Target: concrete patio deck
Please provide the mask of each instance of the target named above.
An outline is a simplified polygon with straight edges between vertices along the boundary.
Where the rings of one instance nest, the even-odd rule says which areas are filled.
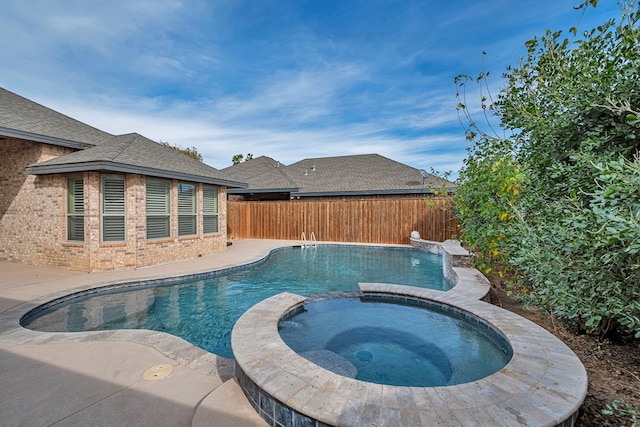
[[[48,333],[26,330],[19,325],[20,317],[34,307],[53,298],[76,291],[117,283],[164,278],[214,270],[251,262],[266,256],[271,249],[299,243],[279,240],[243,240],[234,242],[225,253],[131,271],[88,273],[0,262],[0,424],[10,426],[239,426],[267,426],[251,407],[233,377],[233,361],[213,355],[169,334],[142,330],[71,333]],[[159,375],[142,378],[146,370],[168,364],[173,371],[166,377]]]

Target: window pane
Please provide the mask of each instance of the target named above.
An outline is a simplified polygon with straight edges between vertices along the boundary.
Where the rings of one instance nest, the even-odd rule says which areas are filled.
[[[102,176],[101,222],[102,226],[102,241],[108,242],[121,241],[125,241],[125,181],[124,177],[114,176]]]
[[[124,216],[103,216],[103,241],[125,241],[125,221]]]
[[[69,178],[67,181],[67,241],[84,241],[84,203],[83,178]]]
[[[147,239],[155,239],[166,238],[170,237],[170,220],[168,216],[147,216]]]
[[[194,184],[180,183],[178,185],[178,208],[179,214],[183,215],[196,214],[196,190]]]
[[[218,232],[218,215],[204,215],[203,218],[203,224],[204,232],[205,234],[216,233]]]
[[[72,178],[68,180],[68,193],[67,214],[84,214],[84,203],[83,184],[83,180],[80,178]]]
[[[72,241],[84,241],[84,216],[69,215],[67,219],[67,240]]]
[[[203,186],[203,212],[206,214],[218,214],[218,188],[213,186]]]
[[[103,202],[102,206],[103,210],[103,214],[125,214],[125,184],[124,179],[112,178],[105,178],[103,180]]]
[[[192,215],[180,215],[178,219],[178,233],[180,236],[187,235],[192,235],[196,234],[196,216]]]
[[[162,180],[148,179],[146,189],[146,203],[147,215],[155,215],[170,214],[170,182]]]
[[[157,239],[170,237],[170,198],[171,186],[170,181],[157,179],[148,178],[146,185],[146,200],[147,222],[147,239]]]
[[[196,188],[195,184],[185,183],[178,183],[178,235],[180,236],[197,234],[197,226],[196,215],[197,211],[196,192]]]
[[[215,233],[218,232],[218,187],[205,185],[203,188],[203,230],[205,234]]]

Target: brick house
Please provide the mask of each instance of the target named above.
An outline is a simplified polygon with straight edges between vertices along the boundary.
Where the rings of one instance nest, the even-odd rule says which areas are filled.
[[[0,260],[58,267],[89,272],[138,268],[225,251],[227,243],[226,218],[226,193],[228,188],[241,188],[247,186],[225,173],[135,133],[115,136],[95,128],[0,88]]]

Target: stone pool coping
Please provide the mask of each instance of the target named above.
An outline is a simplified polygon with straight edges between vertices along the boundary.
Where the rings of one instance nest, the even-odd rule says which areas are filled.
[[[364,425],[443,425],[454,426],[477,425],[508,426],[526,425],[547,426],[573,426],[587,391],[587,372],[578,357],[558,338],[534,323],[513,313],[479,300],[485,296],[488,289],[485,277],[472,268],[449,266],[454,277],[450,281],[456,286],[447,292],[389,284],[363,283],[359,286],[363,293],[398,295],[434,301],[473,314],[503,334],[513,349],[513,357],[505,367],[496,373],[474,382],[446,387],[405,387],[375,384],[337,375],[303,358],[287,346],[278,334],[278,323],[281,317],[304,302],[306,297],[290,293],[282,293],[261,302],[244,313],[233,328],[232,345],[236,362],[236,374],[249,400],[262,417],[273,425],[359,426]],[[442,246],[429,249],[447,251]],[[453,244],[454,250],[464,253]]]

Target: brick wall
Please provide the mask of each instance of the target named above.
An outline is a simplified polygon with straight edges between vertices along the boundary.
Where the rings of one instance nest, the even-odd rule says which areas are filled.
[[[69,149],[15,139],[8,139],[0,142],[0,260],[40,265],[58,266],[65,268],[85,269],[84,249],[72,246],[65,246],[61,244],[65,235],[65,206],[64,201],[65,181],[63,176],[37,176],[27,175],[25,170],[28,165],[54,158],[73,151]]]
[[[176,261],[175,253],[179,253],[181,259],[195,258],[202,255],[226,251],[226,215],[221,214],[226,211],[226,193],[225,188],[219,188],[220,214],[219,219],[220,233],[208,235],[203,235],[202,204],[202,185],[198,185],[197,205],[198,209],[197,227],[198,235],[178,237],[178,208],[177,181],[172,180],[171,203],[171,238],[156,240],[146,240],[146,206],[145,202],[146,184],[146,177],[138,175],[127,175],[127,241],[138,249],[131,249],[131,253],[135,255],[135,266],[139,267]]]
[[[202,186],[198,185],[198,235],[177,238],[177,182],[172,182],[172,239],[146,241],[146,176],[126,174],[126,241],[121,243],[100,243],[100,174],[96,172],[86,172],[77,176],[82,176],[84,181],[85,231],[85,242],[66,242],[66,175],[29,176],[24,170],[28,165],[60,156],[73,150],[28,141],[8,139],[0,142],[0,260],[86,271],[98,271],[131,269],[197,257],[203,255],[226,251],[226,188],[219,188],[219,233],[208,235],[202,234]]]

